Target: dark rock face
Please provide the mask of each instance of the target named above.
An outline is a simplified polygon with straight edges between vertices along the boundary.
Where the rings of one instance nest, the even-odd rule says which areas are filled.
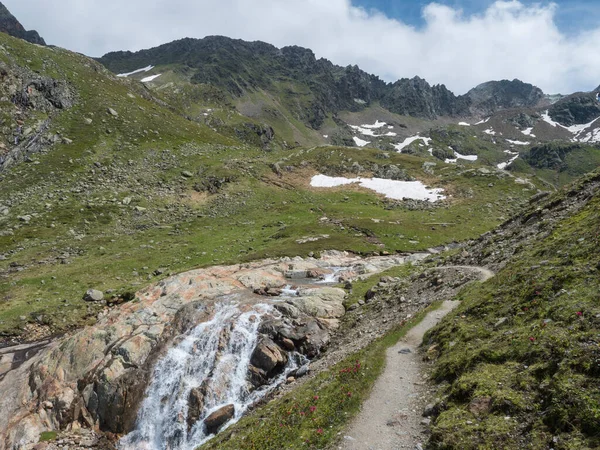
[[[27,117],[35,111],[41,111],[51,116],[58,111],[71,108],[77,102],[77,93],[72,85],[67,82],[43,76],[25,68],[0,62],[0,98],[13,103],[16,108],[13,119],[17,121]],[[46,133],[50,126],[51,117],[27,134],[21,125],[13,129],[4,123],[0,124],[0,139],[11,144],[10,148],[0,149],[0,172],[26,159],[28,155],[39,152],[60,140],[60,135],[51,136]]]
[[[0,31],[35,44],[46,45],[44,39],[34,30],[27,31],[23,26],[8,10],[1,2],[0,4]]]
[[[418,77],[411,79],[402,79],[394,83],[381,100],[381,104],[392,112],[400,114],[431,119],[435,119],[439,116],[465,116],[469,115],[469,99],[466,97],[457,97],[443,85],[430,86],[427,81]]]
[[[537,122],[541,117],[539,114],[534,114],[530,115],[525,113],[519,113],[518,115],[509,119],[509,122],[521,129],[531,128],[534,127]]]
[[[535,168],[556,170],[561,171],[565,169],[565,158],[572,152],[576,152],[584,149],[584,145],[577,143],[565,143],[555,142],[534,146],[528,151],[522,154],[522,158],[530,165]]]
[[[569,126],[577,124],[585,124],[590,122],[600,116],[600,102],[598,102],[594,93],[578,93],[565,98],[552,105],[549,109],[549,114],[552,119],[565,126]]]
[[[115,73],[126,72],[151,64],[183,64],[194,70],[192,82],[214,86],[234,96],[241,96],[244,92],[259,89],[274,89],[285,105],[301,120],[317,130],[329,114],[344,110],[358,111],[378,101],[393,112],[427,118],[435,118],[439,116],[463,116],[469,113],[469,99],[465,96],[457,97],[444,86],[430,86],[426,81],[419,78],[401,80],[393,84],[386,83],[376,76],[367,73],[355,66],[339,67],[324,59],[317,59],[311,50],[295,46],[279,49],[264,42],[247,42],[219,36],[212,36],[202,39],[183,39],[155,48],[134,53],[128,52],[116,52],[105,55],[98,60]],[[292,82],[294,87],[287,87],[282,96],[280,82]]]
[[[471,110],[474,114],[487,115],[502,109],[529,107],[536,107],[545,97],[543,91],[537,87],[516,79],[511,81],[507,80],[486,82],[476,87],[467,93],[467,95],[471,102]]]

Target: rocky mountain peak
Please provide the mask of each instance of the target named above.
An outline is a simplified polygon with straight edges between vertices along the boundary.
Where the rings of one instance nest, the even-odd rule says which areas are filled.
[[[502,109],[525,107],[533,107],[538,106],[545,97],[544,92],[539,88],[531,84],[515,79],[511,81],[507,80],[491,81],[481,84],[468,92],[467,96],[471,99],[472,105],[471,109],[475,114],[486,115]]]
[[[23,26],[10,12],[0,1],[0,31],[35,44],[46,45],[44,39],[34,30],[26,30]]]
[[[458,97],[448,90],[445,85],[438,85],[432,86],[425,80],[417,76],[411,79],[405,78],[393,83],[385,96],[382,100],[382,104],[391,111],[400,114],[431,119],[435,119],[439,116],[464,116],[468,115],[469,109],[469,99],[463,96]]]

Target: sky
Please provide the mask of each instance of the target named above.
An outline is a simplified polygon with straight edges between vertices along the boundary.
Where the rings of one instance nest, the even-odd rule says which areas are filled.
[[[277,0],[1,0],[27,29],[35,29],[50,43],[92,56],[100,56],[109,51],[149,48],[184,37],[201,38],[208,35],[221,35],[248,40],[261,40],[279,46],[298,45],[312,49],[318,57],[324,57],[339,65],[355,64],[387,81],[416,76],[427,79],[431,84],[444,84],[458,95],[485,81],[517,78],[536,85],[548,93],[565,93],[594,90],[600,83],[600,0],[558,0],[554,1],[496,0]]]

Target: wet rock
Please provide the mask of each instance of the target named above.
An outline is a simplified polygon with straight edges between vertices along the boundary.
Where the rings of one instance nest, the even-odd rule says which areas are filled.
[[[304,376],[308,374],[310,370],[309,365],[310,364],[305,364],[297,370],[296,370],[295,374],[294,374],[296,378],[299,378]]]
[[[300,279],[307,278],[307,271],[303,270],[290,270],[286,272],[285,273],[285,278],[292,279]]]
[[[205,384],[199,388],[195,388],[191,390],[188,399],[188,416],[187,418],[188,428],[190,428],[198,421],[201,416],[204,409],[204,399],[206,395],[206,389]]]
[[[306,277],[312,279],[324,279],[326,272],[325,270],[315,269],[311,269],[306,272]]]
[[[256,367],[252,365],[249,365],[248,370],[248,378],[250,383],[254,388],[258,388],[266,384],[267,384],[267,375],[265,371]]]
[[[97,290],[93,289],[89,289],[85,294],[82,299],[89,302],[98,302],[103,300],[104,299],[104,295],[102,291]]]
[[[274,343],[270,338],[263,338],[257,345],[251,357],[251,364],[258,368],[264,370],[269,377],[282,370],[285,366],[288,360],[287,354],[281,350],[279,346]]]
[[[235,411],[234,405],[227,405],[214,412],[207,417],[204,422],[206,429],[207,434],[213,434],[217,433],[222,426],[234,417]]]

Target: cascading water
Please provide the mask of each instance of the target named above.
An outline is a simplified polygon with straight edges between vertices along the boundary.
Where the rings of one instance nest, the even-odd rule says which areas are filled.
[[[192,450],[210,438],[205,429],[204,420],[212,413],[227,405],[235,405],[235,415],[225,426],[235,423],[250,406],[284,381],[287,373],[296,368],[295,358],[291,358],[285,371],[268,385],[251,392],[248,387],[248,368],[251,356],[258,339],[258,329],[264,314],[277,314],[269,305],[256,305],[246,312],[242,312],[236,304],[218,304],[213,319],[197,326],[189,332],[177,346],[173,348],[158,362],[138,415],[135,429],[118,443],[121,450],[145,449],[150,450]],[[187,421],[189,410],[188,400],[192,390],[202,387],[205,393],[203,408],[197,421],[190,426]]]
[[[341,272],[342,272],[349,269],[348,268],[340,267],[332,267],[331,269],[333,272],[329,274],[324,275],[323,279],[318,281],[317,280],[317,284],[334,284],[339,282],[339,277]]]

